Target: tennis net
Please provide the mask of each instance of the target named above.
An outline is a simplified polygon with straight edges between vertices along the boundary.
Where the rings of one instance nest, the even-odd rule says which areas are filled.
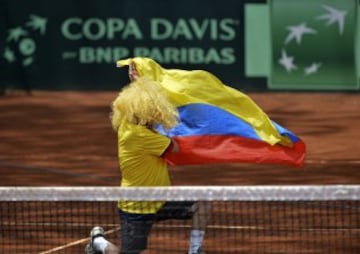
[[[64,253],[69,254],[84,253],[84,249],[89,240],[89,233],[92,227],[99,225],[104,228],[107,239],[120,246],[119,235],[120,226],[117,206],[117,201],[172,201],[203,201],[209,204],[207,212],[208,222],[203,248],[208,254],[223,253],[278,253],[322,253],[355,253],[360,253],[360,185],[347,185],[299,186],[189,186],[128,188],[109,187],[0,187],[0,253],[22,253],[31,254]],[[149,237],[147,253],[161,254],[166,253],[186,253],[189,242],[189,234],[191,227],[191,220],[166,220],[154,224]]]

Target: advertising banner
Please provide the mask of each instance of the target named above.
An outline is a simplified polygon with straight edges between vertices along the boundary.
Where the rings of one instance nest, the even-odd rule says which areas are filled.
[[[117,60],[137,56],[151,57],[167,68],[204,69],[213,73],[229,85],[242,89],[266,89],[266,78],[247,78],[244,73],[244,5],[249,2],[254,3],[266,3],[266,1],[250,1],[228,0],[219,1],[201,0],[194,1],[186,0],[180,2],[173,0],[107,0],[103,1],[89,0],[67,0],[57,1],[35,0],[31,1],[15,0],[0,0],[1,7],[0,24],[0,36],[1,64],[0,79],[1,83],[17,83],[21,85],[27,84],[35,89],[117,89],[127,81],[126,70],[116,69],[115,64]]]
[[[0,91],[9,88],[60,90],[118,90],[128,82],[127,69],[116,69],[115,62],[120,59],[139,56],[152,58],[166,68],[177,68],[189,70],[200,69],[210,71],[221,79],[223,83],[243,91],[292,90],[359,90],[358,74],[358,60],[360,56],[358,48],[358,2],[354,0],[193,0],[176,1],[172,0],[66,0],[58,1],[34,0],[30,1],[18,0],[0,0]]]
[[[269,87],[274,89],[333,90],[337,89],[350,90],[358,89],[358,83],[356,63],[356,57],[357,11],[358,4],[356,0],[276,0],[270,0],[270,7],[272,58],[271,61],[272,64],[269,82]]]

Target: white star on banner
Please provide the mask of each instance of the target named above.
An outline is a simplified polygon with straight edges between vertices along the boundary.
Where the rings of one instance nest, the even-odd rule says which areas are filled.
[[[304,71],[306,76],[317,73],[321,65],[321,63],[313,63],[309,66],[304,68]]]
[[[287,44],[293,40],[294,39],[296,39],[296,41],[299,45],[301,43],[302,37],[305,34],[317,34],[317,31],[314,29],[307,27],[306,23],[302,23],[296,26],[288,26],[287,29],[288,30],[290,31],[288,35],[285,40],[285,44]]]
[[[327,10],[329,12],[326,14],[321,15],[317,17],[316,18],[316,19],[321,20],[327,20],[327,21],[326,25],[328,26],[334,24],[334,23],[338,23],[339,30],[339,34],[343,34],[344,29],[345,17],[347,15],[347,11],[335,9],[335,8],[325,5],[323,5],[323,8]]]
[[[282,51],[282,55],[280,59],[279,60],[279,64],[283,66],[286,70],[287,72],[291,72],[293,70],[297,69],[297,66],[293,63],[294,59],[294,57],[290,56],[289,57],[284,49]]]

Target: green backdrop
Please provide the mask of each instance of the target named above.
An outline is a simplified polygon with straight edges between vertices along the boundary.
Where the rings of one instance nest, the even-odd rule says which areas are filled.
[[[246,75],[256,77],[262,76],[267,77],[269,89],[296,90],[359,90],[359,56],[358,42],[359,30],[358,5],[356,0],[304,0],[300,1],[294,0],[269,0],[267,4],[260,5],[250,4],[246,6],[246,23],[245,35],[246,41],[245,45],[246,49]]]

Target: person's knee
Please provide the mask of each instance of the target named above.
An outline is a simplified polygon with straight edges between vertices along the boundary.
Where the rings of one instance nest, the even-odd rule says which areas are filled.
[[[211,205],[210,202],[200,201],[199,201],[195,203],[194,204],[192,207],[192,212],[197,213],[205,213],[211,209]]]

